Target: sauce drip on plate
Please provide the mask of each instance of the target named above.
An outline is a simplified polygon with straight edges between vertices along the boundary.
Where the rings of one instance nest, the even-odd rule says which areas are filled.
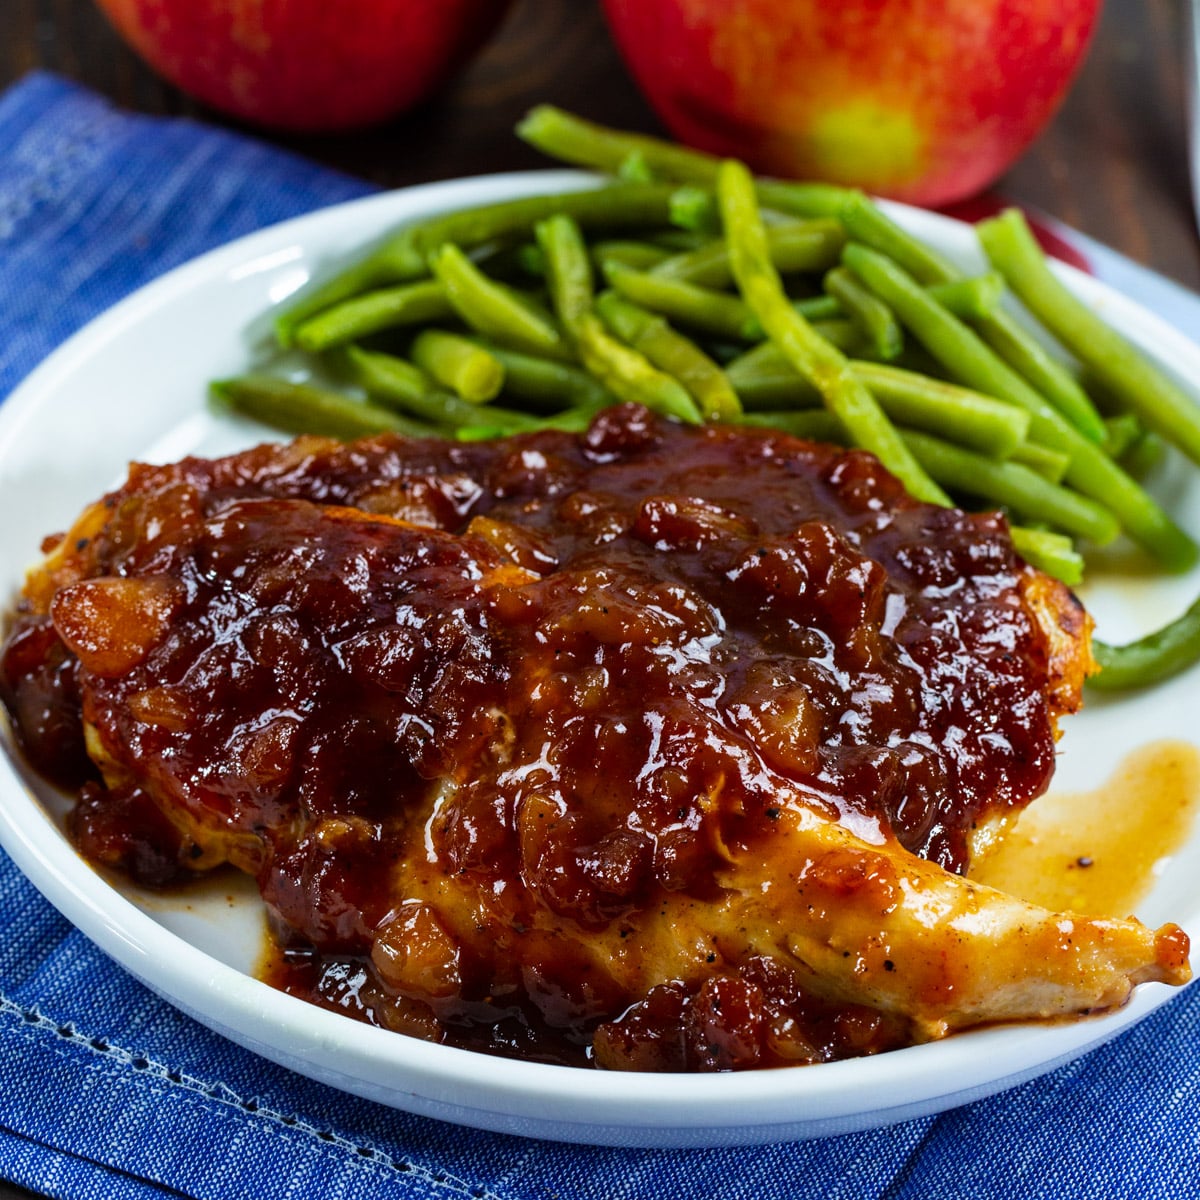
[[[1129,753],[1105,784],[1091,791],[1050,793],[1027,809],[995,850],[970,871],[974,879],[1046,907],[1100,916],[1124,917],[1132,914],[1192,829],[1200,802],[1200,749],[1178,740],[1163,740]]]

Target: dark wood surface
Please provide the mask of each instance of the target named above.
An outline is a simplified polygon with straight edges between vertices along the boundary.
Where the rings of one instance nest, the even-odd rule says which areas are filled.
[[[1188,176],[1185,113],[1184,0],[1109,0],[1085,68],[1057,118],[998,187],[1005,195],[1048,212],[1189,286],[1200,288],[1200,257]],[[441,97],[391,125],[358,134],[318,138],[280,137],[275,140],[320,161],[387,186],[544,165],[540,157],[511,136],[512,125],[530,104],[546,99],[608,123],[657,132],[662,129],[630,81],[603,24],[596,0],[516,0],[509,19],[488,49]],[[223,119],[157,80],[119,41],[89,0],[3,0],[5,22],[0,44],[0,87],[34,68],[50,69],[89,85],[124,106],[150,113],[181,114],[224,123]]]
[[[1109,0],[1086,66],[1062,110],[1020,163],[997,185],[1001,194],[1051,214],[1189,286],[1200,289],[1200,254],[1189,182],[1185,114],[1185,6],[1181,0]],[[626,74],[593,0],[518,0],[500,34],[467,71],[438,98],[401,120],[368,132],[331,138],[276,137],[275,141],[323,163],[390,187],[462,175],[539,167],[545,162],[510,135],[511,126],[532,102],[551,101],[610,124],[661,133],[661,128]],[[3,0],[4,27],[0,42],[0,88],[33,69],[51,70],[87,85],[132,110],[230,123],[156,79],[120,42],[89,0]],[[0,1200],[30,1195],[0,1181]]]

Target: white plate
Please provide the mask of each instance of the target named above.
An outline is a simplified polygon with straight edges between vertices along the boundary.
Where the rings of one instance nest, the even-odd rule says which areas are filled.
[[[0,765],[0,843],[55,906],[111,956],[165,998],[218,1032],[305,1075],[401,1109],[478,1127],[569,1141],[651,1146],[690,1146],[753,1143],[847,1132],[939,1111],[996,1092],[1068,1061],[1147,1015],[1175,993],[1163,985],[1143,986],[1127,1008],[1106,1018],[1065,1025],[990,1029],[869,1059],[806,1068],[714,1076],[631,1076],[510,1061],[425,1043],[374,1029],[270,989],[249,973],[264,936],[258,898],[246,887],[230,910],[226,888],[165,901],[104,880],[71,850],[55,821],[66,803],[26,770],[13,754],[7,728]],[[351,203],[267,229],[176,270],[112,309],[53,354],[0,408],[0,600],[13,597],[44,533],[65,527],[81,508],[119,480],[129,459],[167,461],[189,453],[225,453],[266,437],[261,427],[211,415],[204,402],[206,380],[243,370],[267,333],[263,312],[320,272],[399,221],[517,195],[586,185],[586,178],[572,172],[540,172],[437,184]],[[1057,787],[1096,787],[1125,751],[1162,736],[1198,741],[1190,713],[1197,685],[1194,672],[1134,700],[1095,705],[1070,723]],[[1175,614],[1190,600],[1198,582],[1185,579],[1100,585],[1089,598],[1111,639],[1122,640]],[[1179,378],[1200,379],[1200,350],[1150,314],[1080,274],[1066,270],[1068,281]],[[1200,837],[1165,869],[1139,915],[1151,923],[1175,919],[1200,942],[1200,899],[1191,883],[1200,871]],[[980,266],[968,228],[923,212],[895,207],[897,219],[966,266]],[[1200,492],[1187,472],[1175,471],[1162,484],[1187,528],[1200,533]]]

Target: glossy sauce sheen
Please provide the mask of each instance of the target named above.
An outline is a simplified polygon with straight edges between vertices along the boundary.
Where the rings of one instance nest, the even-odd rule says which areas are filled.
[[[782,804],[814,808],[876,845],[889,840],[960,872],[972,827],[1043,792],[1054,767],[1045,646],[1016,586],[1027,570],[1013,552],[1001,518],[918,505],[872,458],[762,432],[680,429],[626,407],[603,413],[583,439],[555,433],[474,445],[378,438],[346,448],[313,439],[220,460],[134,468],[128,485],[106,502],[104,531],[65,548],[64,576],[106,575],[61,591],[45,613],[30,601],[5,646],[0,685],[31,758],[82,788],[73,831],[85,854],[158,885],[227,860],[256,876],[281,945],[274,980],[309,999],[418,1036],[552,1061],[585,1062],[600,1027],[611,1065],[697,1069],[830,1059],[887,1048],[904,1035],[876,1013],[810,999],[792,970],[763,957],[705,968],[646,997],[626,994],[560,941],[532,932],[546,913],[583,939],[665,895],[709,899],[723,858],[769,840]],[[471,880],[482,898],[476,940],[451,938],[428,906],[406,904],[405,879],[412,875]],[[491,962],[488,920],[527,937],[520,962]],[[105,783],[88,767],[79,720],[81,678],[92,749]]]

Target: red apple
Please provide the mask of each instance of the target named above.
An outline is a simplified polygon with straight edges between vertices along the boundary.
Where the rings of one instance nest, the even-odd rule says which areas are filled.
[[[668,127],[684,142],[721,155],[736,155],[764,173],[848,183],[918,204],[940,205],[971,195],[991,182],[1015,160],[1055,110],[1083,58],[1101,0],[603,0],[618,44],[641,88]]]
[[[402,112],[426,96],[490,37],[511,0],[354,0],[351,4],[327,0],[96,0],[118,31],[155,70],[186,92],[224,112],[264,126],[307,132],[339,130],[380,121]]]

